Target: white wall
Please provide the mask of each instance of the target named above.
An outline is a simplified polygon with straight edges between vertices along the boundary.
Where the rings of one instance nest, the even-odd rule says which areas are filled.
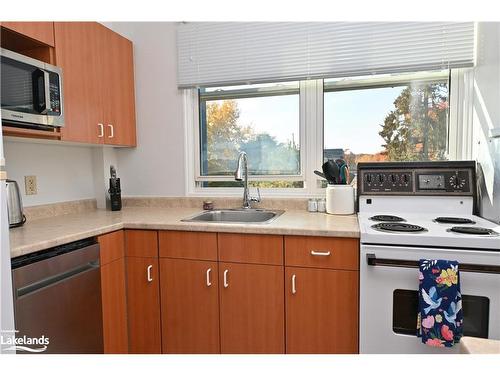
[[[490,129],[500,128],[500,23],[479,23],[478,30],[477,66],[474,70],[473,132],[474,136],[473,154],[480,166],[479,182],[481,197],[481,216],[500,223],[500,138],[490,138]]]
[[[140,196],[183,196],[185,192],[183,105],[182,93],[177,88],[176,26],[173,22],[116,22],[103,24],[134,42],[134,55],[137,135],[137,149],[121,149],[117,151],[119,167],[117,172],[121,180],[122,194]]]
[[[20,142],[21,141],[4,140],[4,151],[8,178],[17,181],[22,192],[23,206],[29,206],[95,197],[92,170],[92,157],[93,149],[89,147],[69,145],[64,145]],[[37,175],[38,195],[25,195],[24,178],[28,175]]]

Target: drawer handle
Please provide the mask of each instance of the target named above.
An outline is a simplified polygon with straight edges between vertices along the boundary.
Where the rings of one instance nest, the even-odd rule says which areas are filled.
[[[292,276],[292,294],[296,294],[296,276],[294,273]]]
[[[316,256],[330,256],[331,254],[331,252],[329,251],[318,251],[312,250],[311,253],[311,255]]]
[[[211,268],[209,268],[206,272],[206,284],[209,288],[212,285],[210,276],[211,272]]]
[[[229,286],[228,282],[228,278],[227,278],[229,270],[228,272],[227,268],[224,272],[223,276],[224,280],[223,279],[224,287],[225,288],[227,288]]]
[[[151,265],[150,264],[147,268],[147,281],[152,283],[153,279],[151,275],[151,271],[153,266]]]

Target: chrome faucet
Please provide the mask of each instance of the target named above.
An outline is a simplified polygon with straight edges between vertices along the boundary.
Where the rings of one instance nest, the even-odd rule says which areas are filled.
[[[236,181],[244,181],[243,202],[242,208],[247,209],[251,209],[251,202],[261,202],[260,191],[257,187],[258,197],[256,198],[250,196],[248,186],[248,160],[246,152],[240,151],[237,163],[237,168],[234,175]]]

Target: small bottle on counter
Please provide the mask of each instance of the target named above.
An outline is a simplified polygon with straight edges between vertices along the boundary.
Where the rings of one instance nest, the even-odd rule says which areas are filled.
[[[320,212],[325,213],[326,211],[326,200],[325,198],[321,198],[317,200],[317,211]]]
[[[313,198],[312,198],[308,200],[308,211],[311,212],[316,212],[318,211],[318,207],[317,200]]]

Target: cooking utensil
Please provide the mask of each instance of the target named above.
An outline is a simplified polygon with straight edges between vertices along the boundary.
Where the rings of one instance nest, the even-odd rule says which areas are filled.
[[[339,168],[335,161],[331,160],[327,160],[322,166],[322,169],[325,176],[329,184],[337,184],[339,181]]]
[[[345,160],[343,159],[336,159],[335,162],[339,168],[339,184],[348,184],[350,175],[349,174],[349,168]]]
[[[314,173],[318,176],[326,180],[326,178],[324,174],[324,173],[321,172],[317,170],[314,170]]]

